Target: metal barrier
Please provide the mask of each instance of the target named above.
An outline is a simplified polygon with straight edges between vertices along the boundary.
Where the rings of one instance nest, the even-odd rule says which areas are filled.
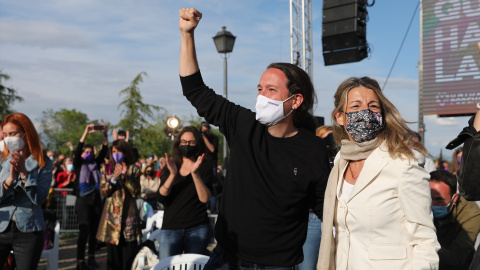
[[[54,189],[55,195],[52,200],[51,205],[53,203],[52,207],[56,210],[57,217],[60,223],[61,232],[78,232],[79,228],[77,218],[74,207],[75,205],[76,196],[72,195],[73,189],[63,188]]]
[[[54,188],[55,195],[51,203],[51,207],[56,210],[57,217],[60,222],[60,232],[79,232],[79,227],[76,213],[74,208],[75,204],[76,196],[72,195],[74,189],[62,188]],[[217,214],[209,214],[209,219],[212,230],[212,236],[210,240],[210,244],[216,244],[214,236],[214,228],[217,218]]]

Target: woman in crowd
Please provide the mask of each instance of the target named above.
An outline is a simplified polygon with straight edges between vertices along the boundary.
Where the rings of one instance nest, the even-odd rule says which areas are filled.
[[[41,206],[46,200],[51,183],[53,166],[53,162],[44,156],[42,146],[37,132],[32,122],[26,115],[19,113],[15,113],[5,116],[1,124],[4,137],[5,149],[0,155],[0,159],[3,160],[0,171],[0,266],[4,265],[12,249],[16,259],[16,270],[37,269],[43,247],[45,223],[42,212]]]
[[[429,174],[419,166],[427,152],[422,145],[412,140],[413,131],[408,128],[405,121],[394,106],[383,94],[378,82],[368,77],[356,78],[352,77],[344,81],[338,88],[334,96],[334,109],[332,113],[335,140],[341,147],[330,175],[325,195],[322,235],[318,264],[319,269],[437,269],[439,260],[436,252],[440,247],[437,240],[431,212],[431,194],[429,184]]]
[[[134,155],[130,146],[124,139],[118,139],[112,143],[110,150],[110,162],[114,167],[114,171],[112,175],[109,179],[102,177],[101,184],[101,195],[106,198],[102,215],[98,229],[97,240],[107,243],[107,269],[117,270],[130,269],[133,261],[138,251],[139,243],[142,237],[139,213],[136,204],[136,198],[139,194],[140,188],[140,168],[134,164],[135,160]]]
[[[200,132],[195,127],[187,126],[182,129],[177,136],[173,144],[173,158],[169,159],[166,153],[166,167],[162,171],[161,178],[161,183],[158,197],[160,202],[164,204],[165,210],[163,222],[159,240],[161,246],[160,251],[159,258],[162,259],[166,257],[184,253],[191,253],[204,254],[208,245],[210,237],[210,227],[207,213],[206,204],[211,195],[209,187],[211,185],[213,174],[211,165],[206,162],[202,162],[205,156],[205,144]]]
[[[73,161],[71,158],[65,158],[64,165],[65,169],[66,170],[61,172],[57,175],[56,182],[56,187],[59,188],[72,188],[74,182],[76,178],[76,173],[75,175]],[[64,195],[68,194],[67,193],[66,191],[62,191],[63,196]]]
[[[152,164],[150,165],[146,165],[144,172],[140,177],[141,193],[141,198],[151,205],[154,210],[158,210],[157,203],[156,195],[158,191],[160,184],[160,179],[156,177],[154,167],[156,165]]]
[[[452,154],[452,160],[450,168],[449,166],[449,171],[455,175],[456,175],[460,167],[463,151],[463,147],[460,147],[454,150]]]
[[[95,259],[96,240],[95,236],[97,231],[99,219],[102,209],[101,207],[102,203],[99,190],[101,176],[100,171],[100,167],[107,153],[108,147],[108,126],[105,125],[103,132],[103,142],[101,151],[95,159],[94,152],[94,147],[89,144],[85,144],[86,137],[90,134],[96,131],[93,124],[87,125],[74,153],[73,165],[77,176],[74,185],[74,194],[76,195],[75,210],[79,224],[79,232],[77,246],[77,270],[94,268],[99,266]],[[85,264],[85,252],[87,240],[88,240],[88,260]]]

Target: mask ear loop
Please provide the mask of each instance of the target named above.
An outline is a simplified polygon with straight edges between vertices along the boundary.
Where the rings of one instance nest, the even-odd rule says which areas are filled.
[[[454,194],[451,199],[451,202],[447,205],[447,209],[449,213],[450,212],[456,204],[456,202],[454,202],[454,200],[456,196],[457,195],[459,194],[455,193]]]

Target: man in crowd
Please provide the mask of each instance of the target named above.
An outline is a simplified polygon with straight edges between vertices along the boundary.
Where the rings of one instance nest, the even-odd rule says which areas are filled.
[[[212,184],[213,190],[211,191],[212,195],[207,205],[212,213],[217,213],[217,199],[218,193],[217,188],[218,184],[216,180],[216,170],[218,159],[218,146],[219,142],[218,137],[211,132],[210,128],[210,124],[207,122],[201,122],[201,131],[203,139],[205,143],[206,149],[207,147],[206,159],[211,165],[213,169],[213,182]]]
[[[475,202],[467,201],[456,192],[457,188],[457,183],[455,175],[445,170],[437,170],[430,173],[430,183],[432,198],[432,209],[434,217],[434,223],[436,227],[438,240],[442,247],[438,252],[440,260],[440,270],[453,269],[457,270],[468,269],[473,257],[475,250],[474,246],[477,236],[480,231],[480,209]]]
[[[260,78],[256,93],[252,93],[252,102],[257,97],[255,112],[237,105],[218,95],[204,84],[196,56],[194,37],[194,31],[203,15],[197,9],[181,9],[179,26],[181,34],[180,63],[180,73],[183,93],[205,120],[219,128],[230,148],[230,155],[215,232],[217,243],[204,270],[249,268],[294,269],[303,259],[302,248],[307,232],[309,209],[311,208],[318,217],[322,217],[324,196],[328,175],[330,171],[326,146],[315,134],[315,122],[311,112],[315,99],[315,92],[308,74],[296,65],[285,63],[275,63],[270,65]]]

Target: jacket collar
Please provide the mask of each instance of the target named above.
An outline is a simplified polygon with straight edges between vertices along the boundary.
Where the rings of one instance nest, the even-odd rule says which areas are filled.
[[[34,159],[33,155],[30,155],[27,159],[25,163],[25,166],[26,170],[30,172],[31,171],[37,167],[38,167],[38,162]]]
[[[364,165],[360,173],[352,191],[348,200],[347,203],[351,201],[355,196],[370,184],[388,163],[390,159],[389,158],[390,156],[387,150],[386,146],[384,141],[378,148],[373,151],[365,161]],[[339,197],[340,191],[342,185],[337,185],[337,197]],[[340,203],[343,204],[343,200],[339,200]],[[343,171],[344,173],[347,167],[345,167]],[[342,178],[343,180],[343,173]]]

